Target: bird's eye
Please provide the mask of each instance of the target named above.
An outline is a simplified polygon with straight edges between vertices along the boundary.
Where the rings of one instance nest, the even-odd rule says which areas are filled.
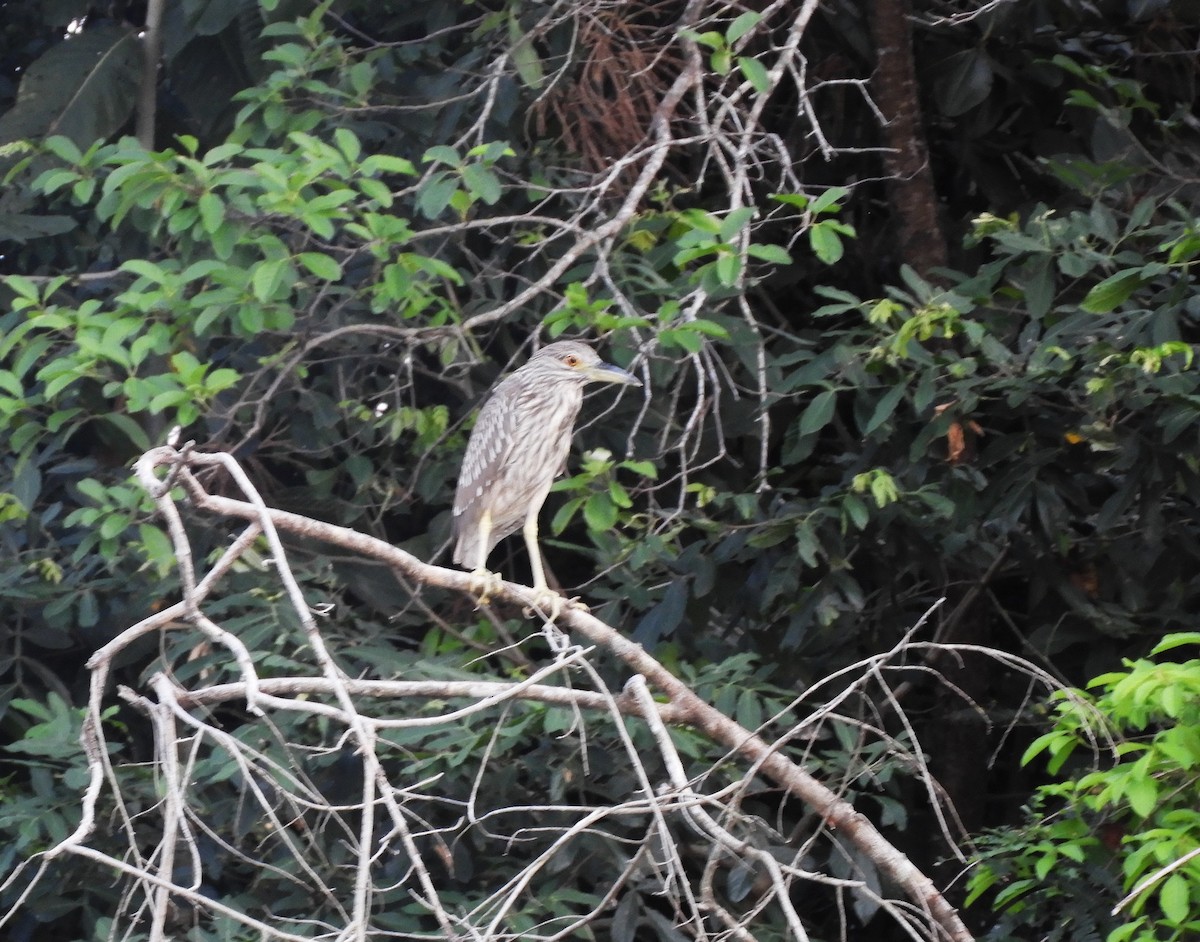
[[[568,366],[573,368],[580,366],[580,361],[579,357],[573,354],[568,354],[563,358],[563,362]]]

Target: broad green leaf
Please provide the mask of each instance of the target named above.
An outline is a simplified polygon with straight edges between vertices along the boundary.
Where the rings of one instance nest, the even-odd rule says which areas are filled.
[[[331,282],[340,280],[342,276],[342,270],[340,264],[334,259],[322,253],[312,252],[304,252],[296,256],[297,260],[311,273],[318,278]]]
[[[536,49],[529,37],[523,37],[512,45],[510,53],[514,66],[523,84],[529,88],[534,89],[540,88],[544,81],[544,70]]]
[[[809,231],[809,240],[814,253],[824,264],[831,265],[841,259],[844,251],[843,244],[832,221],[822,221],[813,225]]]
[[[789,264],[793,261],[791,256],[787,250],[780,245],[753,243],[747,247],[747,255],[772,264]]]
[[[1164,915],[1175,924],[1181,925],[1188,920],[1192,910],[1190,882],[1180,873],[1176,872],[1165,880],[1159,892],[1159,902]]]
[[[439,162],[448,164],[454,167],[459,167],[462,163],[462,159],[455,149],[446,145],[436,145],[427,149],[422,159],[424,163],[430,163]]]
[[[726,42],[731,45],[737,42],[757,26],[762,17],[760,13],[752,11],[745,11],[735,18],[725,31]]]
[[[981,46],[950,54],[941,65],[941,74],[933,84],[934,93],[943,113],[951,118],[963,114],[982,103],[989,95],[996,74],[990,59]]]
[[[872,413],[870,418],[863,429],[863,436],[870,436],[876,429],[890,418],[907,390],[907,386],[901,383],[896,385],[883,396]]]
[[[847,494],[842,500],[842,507],[845,517],[859,530],[864,530],[869,522],[869,510],[865,502],[853,494]]]
[[[701,318],[697,318],[680,325],[680,329],[691,330],[702,334],[720,339],[729,339],[729,332],[723,325],[707,319]]]
[[[467,164],[462,169],[462,176],[468,190],[473,195],[489,205],[494,205],[501,197],[501,185],[498,177],[493,171],[479,164]]]
[[[754,217],[758,211],[755,207],[740,207],[730,211],[722,220],[718,232],[718,237],[721,242],[732,242],[745,227]]]
[[[251,281],[253,291],[256,298],[260,301],[271,301],[282,286],[288,267],[287,259],[282,258],[262,261],[255,267]]]
[[[64,234],[77,228],[78,224],[76,220],[67,216],[0,212],[0,241],[9,241],[22,243],[48,236]]]
[[[577,497],[569,500],[563,504],[555,514],[551,523],[551,532],[557,535],[562,533],[570,523],[575,514],[587,499],[583,497]]]
[[[719,256],[715,264],[715,268],[718,280],[724,286],[731,287],[737,284],[742,272],[741,258],[731,252],[726,252]]]
[[[650,461],[629,460],[621,463],[621,467],[627,468],[635,473],[648,478],[656,479],[658,474],[656,466]]]
[[[813,434],[821,429],[830,422],[833,417],[836,404],[836,390],[824,390],[816,395],[806,408],[800,419],[799,430],[801,435]]]
[[[140,524],[138,530],[143,552],[148,560],[156,565],[161,573],[169,572],[175,563],[175,553],[173,545],[162,529],[151,524]]]
[[[144,452],[149,450],[152,445],[144,429],[128,415],[118,412],[110,412],[100,417],[102,421],[112,426],[125,436],[134,447]]]
[[[1200,645],[1200,632],[1194,631],[1190,632],[1179,632],[1168,635],[1153,648],[1151,653],[1156,655],[1175,648],[1187,645]]]
[[[768,70],[756,59],[746,56],[742,56],[737,59],[739,70],[759,94],[765,94],[771,90],[770,76]]]
[[[1081,309],[1091,313],[1109,313],[1129,298],[1142,283],[1141,270],[1128,270],[1112,275],[1091,288],[1081,304]]]
[[[126,124],[134,108],[140,76],[141,56],[137,31],[109,21],[68,36],[48,49],[24,70],[15,103],[0,118],[0,145],[21,139],[41,139],[56,135],[63,135],[81,148],[110,137]]]
[[[222,225],[225,215],[225,207],[223,201],[214,193],[210,191],[203,194],[198,201],[198,206],[204,231],[212,235]]]
[[[37,286],[34,282],[23,276],[14,274],[3,277],[3,284],[17,294],[22,297],[35,302],[40,301],[40,294]]]
[[[1148,775],[1140,777],[1132,777],[1126,788],[1125,796],[1134,812],[1143,818],[1147,817],[1153,812],[1158,800],[1159,791],[1156,780]]]
[[[416,168],[410,160],[404,158],[383,154],[373,154],[364,159],[361,165],[361,172],[372,175],[381,173],[398,174],[411,176],[416,174]]]
[[[418,196],[418,207],[423,215],[430,220],[438,218],[450,203],[451,199],[458,190],[458,185],[456,180],[448,175],[440,172],[432,176],[421,189]]]
[[[679,35],[682,37],[715,50],[723,47],[727,44],[725,38],[719,33],[715,31],[708,31],[701,34],[689,29],[681,29]]]
[[[837,204],[849,194],[849,189],[842,186],[833,186],[826,189],[812,201],[810,209],[815,215],[839,208]]]
[[[23,385],[18,377],[9,370],[0,369],[0,390],[7,392],[16,398],[21,398],[25,395]]]
[[[590,496],[584,505],[584,516],[590,529],[603,532],[612,529],[616,524],[618,517],[618,508],[612,501],[607,493],[601,493]]]

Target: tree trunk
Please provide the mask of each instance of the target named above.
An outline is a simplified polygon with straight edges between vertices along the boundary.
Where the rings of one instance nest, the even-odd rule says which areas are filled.
[[[925,277],[933,268],[947,265],[946,243],[939,223],[937,194],[929,161],[912,50],[911,0],[875,0],[868,6],[872,37],[878,59],[872,86],[875,100],[887,122],[884,128],[885,146],[884,164],[889,181],[889,202],[898,231],[901,260]]]

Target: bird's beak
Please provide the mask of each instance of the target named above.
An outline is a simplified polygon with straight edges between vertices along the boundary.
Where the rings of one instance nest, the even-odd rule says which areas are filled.
[[[591,381],[635,386],[639,387],[643,385],[639,379],[628,371],[607,362],[601,362],[587,368],[586,372],[587,378]]]

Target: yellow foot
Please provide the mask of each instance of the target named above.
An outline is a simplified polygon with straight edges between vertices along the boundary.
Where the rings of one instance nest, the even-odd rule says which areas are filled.
[[[553,623],[562,612],[572,610],[590,613],[590,607],[578,597],[566,598],[548,588],[535,589],[536,594],[534,602],[523,609],[523,613],[527,618],[537,614],[549,623]]]
[[[522,610],[527,617],[537,614],[548,623],[553,624],[566,606],[570,607],[573,603],[565,599],[558,593],[546,587],[534,588],[534,598],[533,603]]]
[[[485,568],[479,568],[470,573],[470,584],[471,592],[476,596],[478,605],[484,605],[488,603],[492,594],[499,590],[503,581],[499,574],[491,572]]]

